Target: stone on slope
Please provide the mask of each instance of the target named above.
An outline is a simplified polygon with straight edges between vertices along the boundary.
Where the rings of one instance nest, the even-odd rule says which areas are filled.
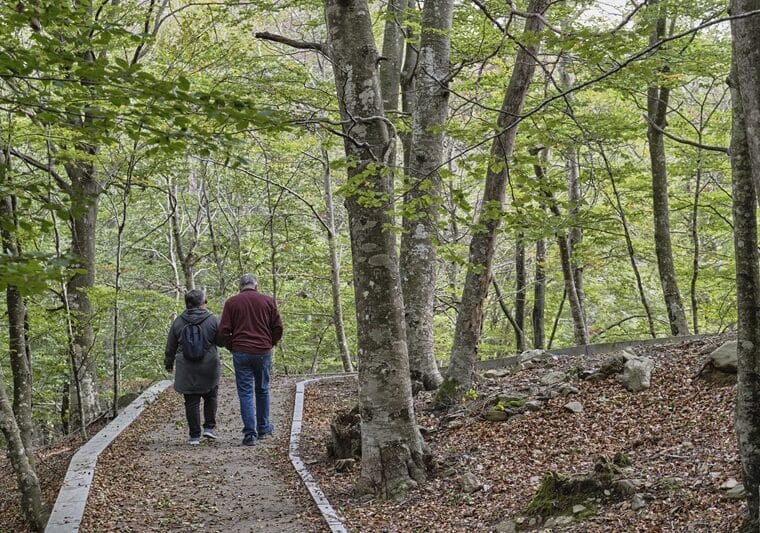
[[[583,411],[583,406],[580,402],[574,401],[568,403],[563,406],[564,408],[565,409],[576,414],[582,413]]]
[[[714,369],[729,373],[737,373],[737,341],[728,341],[723,344],[712,352],[709,357],[709,362],[711,362]]]
[[[625,363],[622,378],[623,383],[627,390],[634,392],[638,392],[650,388],[651,373],[654,368],[655,364],[653,360],[646,357],[630,356]]]

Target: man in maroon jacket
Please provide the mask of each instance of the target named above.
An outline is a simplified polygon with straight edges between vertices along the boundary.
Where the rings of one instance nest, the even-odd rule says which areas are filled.
[[[226,347],[232,352],[244,434],[243,445],[253,446],[257,439],[263,438],[272,433],[273,427],[269,419],[270,402],[269,385],[273,349],[282,336],[283,326],[274,299],[257,291],[257,277],[251,274],[245,274],[240,279],[240,292],[225,302],[218,330],[218,344]]]

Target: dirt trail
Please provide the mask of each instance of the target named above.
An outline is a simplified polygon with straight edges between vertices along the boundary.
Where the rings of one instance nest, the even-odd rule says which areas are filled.
[[[273,379],[271,415],[276,428],[274,437],[260,441],[253,447],[241,447],[242,427],[234,380],[226,379],[221,383],[217,419],[219,439],[193,447],[187,444],[188,435],[181,396],[171,391],[166,393],[135,422],[100,459],[83,526],[83,531],[242,531],[291,532],[325,531],[315,507],[287,459],[287,450],[295,380],[287,378]]]

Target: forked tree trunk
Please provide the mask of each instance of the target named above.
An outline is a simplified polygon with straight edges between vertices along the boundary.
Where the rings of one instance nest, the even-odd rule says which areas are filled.
[[[733,177],[734,225],[737,283],[738,329],[738,371],[736,413],[736,426],[749,514],[744,531],[757,531],[760,525],[760,412],[760,275],[758,271],[757,230],[757,204],[760,188],[760,91],[760,15],[735,19],[731,23],[733,39],[733,60],[731,78],[731,91],[733,107],[731,154]],[[759,0],[732,0],[730,5],[731,15],[736,16],[760,9]]]
[[[689,335],[689,329],[675,273],[670,231],[667,169],[663,130],[666,126],[667,109],[669,97],[669,88],[662,86],[650,86],[647,90],[647,110],[649,121],[647,133],[651,165],[655,247],[662,290],[672,334],[677,335]],[[666,19],[663,14],[658,20],[650,38],[650,43],[654,44],[665,36]],[[655,7],[661,10],[665,8]]]
[[[354,372],[353,364],[345,333],[340,286],[340,263],[338,259],[337,250],[335,220],[335,212],[333,200],[332,183],[327,150],[321,146],[323,166],[323,181],[325,194],[326,216],[326,222],[328,227],[327,236],[331,270],[331,289],[333,304],[333,323],[344,372]]]
[[[450,35],[453,10],[453,0],[426,2],[423,9],[416,85],[417,101],[413,113],[412,136],[408,172],[408,190],[405,195],[405,212],[401,245],[401,269],[407,338],[412,379],[420,381],[427,390],[436,389],[442,381],[435,357],[433,331],[433,324],[436,282],[438,214],[441,205],[442,185],[438,171],[443,158],[444,125],[448,115]]]
[[[372,21],[366,0],[324,0],[328,39],[328,50],[332,63],[343,128],[345,153],[349,162],[346,202],[351,239],[358,336],[359,379],[362,443],[362,468],[360,487],[387,498],[395,497],[426,479],[425,456],[427,452],[417,425],[412,398],[395,236],[388,228],[393,221],[389,210],[393,186],[387,168],[394,139],[384,116],[377,65],[378,56],[372,31]]]
[[[498,120],[499,133],[494,140],[491,150],[491,160],[487,172],[483,201],[469,249],[467,272],[455,328],[454,341],[447,378],[450,382],[450,391],[453,396],[460,395],[471,386],[477,359],[483,315],[483,303],[487,295],[498,227],[505,201],[506,169],[513,151],[518,119],[536,67],[536,59],[539,48],[539,34],[544,26],[541,17],[530,17],[526,20],[524,46],[517,52],[514,68],[504,98]],[[528,9],[529,13],[543,13],[548,5],[548,0],[531,0]]]

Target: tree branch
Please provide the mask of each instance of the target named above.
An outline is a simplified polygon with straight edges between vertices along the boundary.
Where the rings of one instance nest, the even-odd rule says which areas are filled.
[[[9,153],[15,157],[23,161],[29,165],[40,170],[43,170],[51,176],[62,190],[68,193],[71,189],[70,184],[59,175],[51,165],[47,165],[28,155],[20,152],[13,148],[10,148]]]
[[[728,155],[728,148],[720,146],[708,145],[682,138],[672,134],[661,128],[656,124],[646,115],[642,115],[651,126],[660,133],[673,140],[679,143],[710,151],[720,152]]]
[[[261,39],[284,44],[297,49],[309,49],[318,51],[327,56],[329,56],[326,44],[316,42],[300,41],[268,32],[256,32],[254,37]]]

